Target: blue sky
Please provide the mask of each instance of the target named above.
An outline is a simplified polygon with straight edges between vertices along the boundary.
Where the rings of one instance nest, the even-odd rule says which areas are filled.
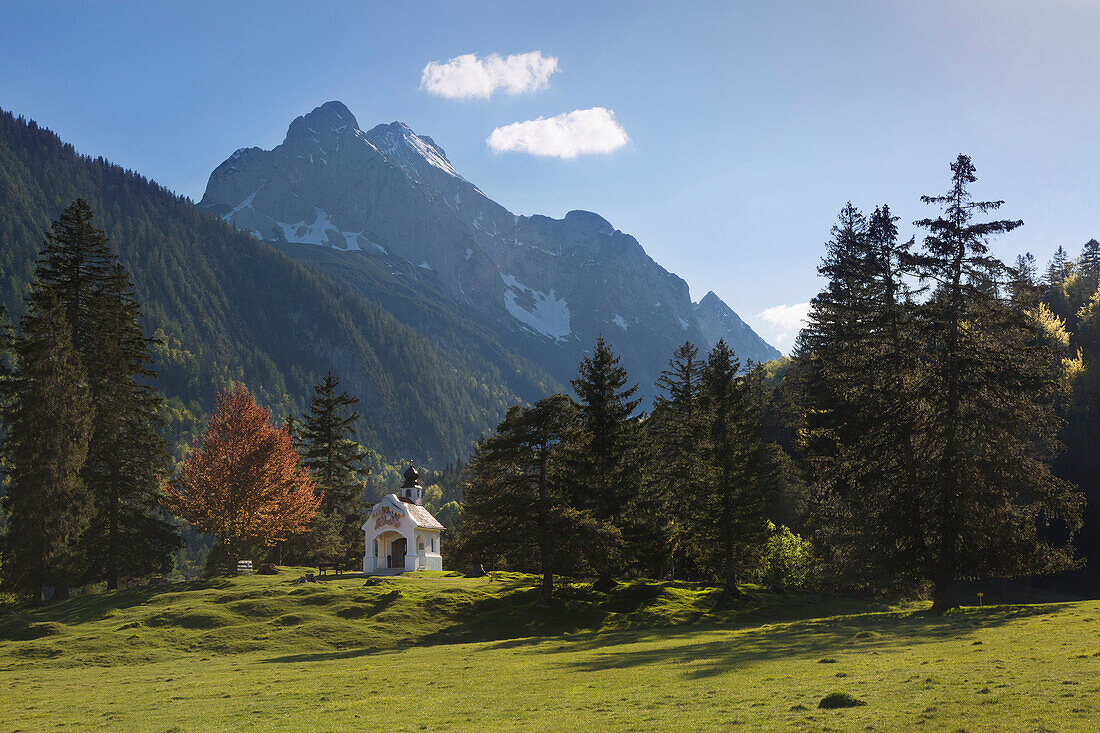
[[[847,199],[866,209],[885,201],[902,217],[902,231],[925,213],[917,197],[945,188],[948,162],[959,152],[971,154],[978,168],[977,194],[1006,200],[1005,214],[1027,222],[993,249],[1007,261],[1028,249],[1044,262],[1059,243],[1074,252],[1100,232],[1100,0],[976,0],[645,3],[545,2],[324,3],[320,2],[57,3],[0,1],[0,107],[36,119],[88,154],[102,155],[198,200],[210,171],[237,147],[277,145],[293,118],[332,98],[346,103],[364,128],[398,119],[435,139],[461,173],[512,211],[560,216],[574,208],[593,210],[636,237],[657,261],[686,279],[696,300],[713,289],[763,335],[786,351],[793,339],[792,323],[759,314],[795,314],[820,286],[815,269],[833,219]],[[608,109],[629,140],[621,148],[567,159],[491,150],[486,139],[499,126],[596,107]],[[420,88],[424,65],[467,54],[508,56],[537,51],[558,63],[543,89],[479,99],[449,99]]]

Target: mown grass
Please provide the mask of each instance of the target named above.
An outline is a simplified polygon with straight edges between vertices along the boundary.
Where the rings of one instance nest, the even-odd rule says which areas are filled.
[[[534,578],[499,574],[495,582],[426,572],[365,586],[361,577],[294,586],[291,575],[211,580],[76,598],[41,609],[0,615],[0,728],[26,731],[52,728],[164,730],[339,730],[353,727],[394,730],[517,729],[544,730],[708,730],[735,727],[766,730],[837,729],[1087,730],[1100,718],[1100,602],[970,608],[936,619],[916,607],[899,608],[799,594],[778,596],[752,588],[747,602],[725,605],[716,589],[684,583],[632,582],[600,594],[584,583],[564,584],[552,609],[537,607]],[[866,703],[854,707],[818,708],[830,694]]]

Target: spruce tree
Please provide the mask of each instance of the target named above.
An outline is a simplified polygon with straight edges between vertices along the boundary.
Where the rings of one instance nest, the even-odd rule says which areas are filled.
[[[72,341],[72,331],[63,306],[51,289],[39,286],[32,294],[14,346],[18,361],[16,372],[6,385],[5,423],[7,434],[4,447],[9,466],[10,481],[6,505],[9,530],[6,540],[3,569],[5,584],[40,601],[44,585],[57,588],[56,597],[64,597],[83,566],[78,544],[85,530],[92,507],[91,496],[80,475],[90,440],[93,408],[86,373]]]
[[[462,554],[476,560],[487,559],[503,567],[537,571],[542,577],[539,593],[539,603],[546,605],[552,598],[554,574],[575,568],[607,541],[599,542],[601,530],[591,513],[571,506],[568,493],[562,482],[563,456],[565,445],[572,441],[576,427],[576,406],[569,397],[559,394],[540,400],[529,407],[513,406],[492,435],[479,444],[470,462],[462,507]]]
[[[822,559],[842,587],[862,587],[870,582],[866,572],[870,537],[865,529],[874,525],[868,521],[867,481],[858,446],[868,421],[867,399],[873,389],[867,368],[874,359],[869,339],[870,319],[878,299],[873,274],[881,257],[870,239],[866,217],[849,202],[841,209],[818,270],[826,280],[826,288],[812,300],[806,328],[800,333],[795,355],[801,365],[801,383],[808,409],[802,440],[815,488],[811,514],[811,523]]]
[[[579,407],[578,419],[581,432],[571,456],[571,466],[577,505],[591,509],[596,519],[614,524],[620,520],[628,503],[637,491],[637,465],[636,460],[638,417],[636,411],[642,400],[633,398],[638,388],[636,384],[628,387],[629,375],[601,334],[590,357],[583,358],[576,377],[571,381]]]
[[[93,434],[83,474],[94,499],[95,509],[84,542],[88,580],[106,579],[108,589],[118,588],[120,581],[170,571],[173,554],[182,544],[178,529],[160,507],[161,483],[170,470],[170,456],[160,434],[163,397],[149,384],[156,374],[149,367],[151,342],[141,333],[140,310],[124,267],[115,263],[102,286],[93,295],[89,306],[97,329],[88,340],[92,357],[87,360],[95,415]]]
[[[304,466],[309,468],[318,492],[323,493],[319,515],[339,518],[341,546],[338,553],[342,559],[350,559],[355,556],[362,540],[361,527],[361,497],[363,489],[363,479],[370,471],[362,465],[367,453],[352,438],[359,415],[353,409],[359,400],[339,390],[339,380],[330,372],[316,385],[309,412],[298,426]]]
[[[591,355],[582,360],[576,378],[571,381],[578,403],[578,432],[568,451],[569,477],[573,507],[590,512],[596,520],[621,532],[626,538],[626,545],[632,552],[653,547],[647,534],[652,526],[650,515],[652,504],[640,495],[640,437],[639,416],[636,411],[642,400],[633,398],[639,387],[629,384],[629,374],[605,340],[600,335]],[[605,564],[598,570],[601,586],[610,584],[613,566],[622,567],[622,562],[648,564],[653,558],[630,555],[622,559],[618,547],[608,547],[602,555]]]
[[[720,569],[726,595],[740,595],[737,583],[753,557],[758,554],[768,535],[768,512],[773,501],[776,486],[761,437],[759,423],[753,413],[746,378],[738,374],[741,364],[721,339],[710,352],[703,374],[703,393],[707,408],[705,422],[703,480],[700,493],[687,502],[685,511],[691,518],[691,529],[699,551]]]
[[[646,484],[662,510],[656,519],[662,523],[661,531],[667,537],[671,576],[675,576],[678,563],[691,559],[690,551],[693,545],[691,525],[684,522],[678,509],[685,497],[697,493],[702,481],[699,453],[704,430],[704,404],[702,388],[702,373],[705,362],[699,358],[697,347],[686,341],[676,351],[656,382],[660,392],[656,397],[653,413],[646,422],[645,430],[651,454],[646,473]]]
[[[68,205],[46,235],[46,242],[36,264],[35,281],[55,291],[72,326],[72,340],[86,370],[94,408],[93,431],[82,475],[95,500],[84,548],[87,581],[106,580],[109,588],[117,588],[120,580],[170,570],[172,553],[180,544],[179,533],[158,508],[159,486],[171,460],[158,432],[163,401],[150,384],[156,375],[150,367],[152,342],[144,337],[140,324],[141,312],[126,272],[109,249],[107,235],[94,226],[94,213],[83,198]]]
[[[1048,462],[1055,448],[1056,427],[1049,397],[1057,384],[1048,345],[1042,341],[1033,317],[1001,299],[986,286],[991,273],[1003,274],[1004,266],[988,253],[988,241],[995,235],[1010,232],[1023,224],[1017,220],[974,221],[976,215],[1000,209],[1002,201],[974,201],[968,187],[977,180],[971,159],[961,154],[952,164],[951,188],[945,195],[921,197],[924,202],[940,208],[941,214],[915,222],[929,231],[917,262],[922,279],[937,286],[919,313],[928,362],[922,385],[928,404],[927,434],[922,446],[929,472],[924,489],[923,526],[929,550],[924,571],[934,587],[933,609],[941,612],[958,605],[956,582],[964,576],[1007,576],[1065,568],[1072,562],[1072,548],[1039,533],[1039,523],[1060,522],[1071,536],[1079,524],[1080,496],[1072,486],[1052,475]]]
[[[1094,279],[1100,279],[1100,242],[1093,238],[1086,243],[1078,260],[1078,267],[1081,272]]]

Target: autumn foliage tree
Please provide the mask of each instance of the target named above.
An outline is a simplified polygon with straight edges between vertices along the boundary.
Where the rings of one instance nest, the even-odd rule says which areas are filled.
[[[324,497],[314,491],[309,472],[301,463],[288,429],[273,425],[269,411],[258,406],[246,387],[238,386],[220,393],[204,434],[194,442],[178,476],[165,486],[164,506],[200,530],[212,534],[222,543],[226,555],[233,563],[244,546],[254,543],[271,546],[293,534],[305,531]]]

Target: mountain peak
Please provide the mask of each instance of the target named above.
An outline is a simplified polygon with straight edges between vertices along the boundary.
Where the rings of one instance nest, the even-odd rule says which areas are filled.
[[[386,157],[405,171],[413,180],[420,181],[424,172],[423,165],[425,163],[459,180],[465,180],[448,160],[444,150],[429,137],[416,134],[407,124],[398,121],[387,124],[380,124],[365,133],[366,139]]]
[[[341,101],[329,101],[314,109],[306,115],[300,116],[293,121],[289,127],[287,134],[287,139],[312,137],[316,139],[322,136],[339,135],[349,129],[354,131],[358,129],[358,124],[355,117]]]
[[[706,295],[698,302],[698,307],[705,307],[709,309],[725,309],[732,310],[713,291],[708,291]]]

